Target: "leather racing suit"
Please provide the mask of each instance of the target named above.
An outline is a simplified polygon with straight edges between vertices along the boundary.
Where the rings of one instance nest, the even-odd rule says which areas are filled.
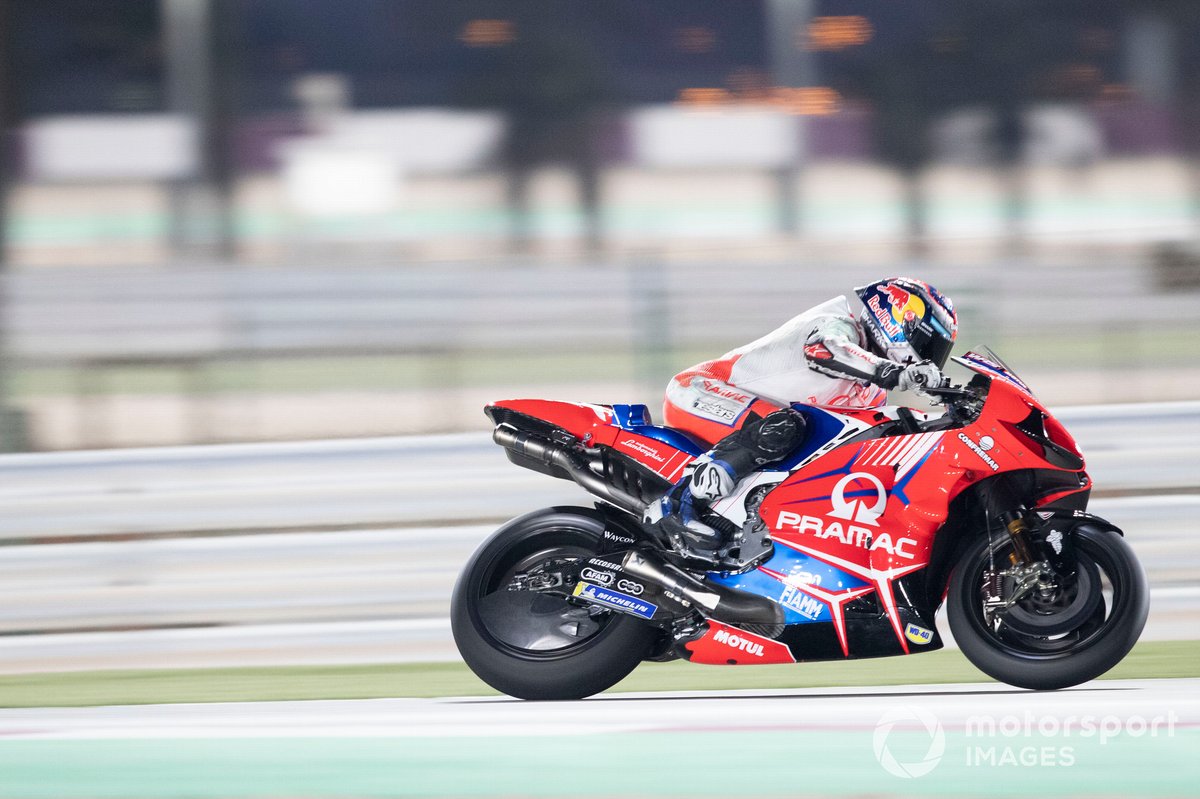
[[[921,371],[926,379],[941,372],[932,364],[905,365],[871,353],[869,339],[843,295],[801,313],[764,337],[679,373],[668,383],[664,405],[664,423],[701,439],[713,448],[695,461],[687,474],[648,515],[648,521],[676,519],[689,530],[676,530],[703,548],[713,548],[721,535],[696,519],[703,508],[693,508],[693,498],[708,502],[729,494],[737,483],[761,467],[785,458],[804,441],[805,423],[803,415],[791,408],[792,403],[850,407],[874,407],[885,403],[888,389],[916,387],[912,375]]]

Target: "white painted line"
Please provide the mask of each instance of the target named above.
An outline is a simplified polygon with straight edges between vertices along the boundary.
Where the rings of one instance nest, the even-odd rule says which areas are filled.
[[[386,635],[410,632],[436,632],[450,635],[450,621],[448,617],[408,619],[270,624],[230,625],[206,627],[76,633],[51,633],[35,635],[7,636],[2,639],[5,654],[23,650],[75,645],[92,650],[121,643],[150,642],[157,639],[174,643],[239,640],[268,641],[273,638],[300,637],[311,639],[314,645],[331,636]]]
[[[522,702],[503,697],[221,703],[0,710],[0,735],[5,739],[191,739],[383,737],[477,737],[570,735],[636,731],[667,734],[697,728],[719,728],[731,734],[774,729],[821,732],[829,728],[874,730],[882,713],[890,706],[906,706],[918,700],[949,729],[959,729],[981,714],[1064,718],[1099,715],[1154,717],[1171,715],[1173,724],[1193,727],[1200,718],[1200,680],[1194,679],[1098,681],[1057,692],[1018,691],[999,683],[938,684],[606,694],[579,702]],[[812,698],[798,714],[794,699]]]

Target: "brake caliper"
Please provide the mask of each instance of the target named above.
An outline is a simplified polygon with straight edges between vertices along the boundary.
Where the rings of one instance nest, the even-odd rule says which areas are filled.
[[[1044,560],[1035,563],[1019,565],[1000,571],[989,570],[984,572],[982,590],[985,612],[988,616],[989,621],[994,621],[996,613],[1002,613],[1035,591],[1053,591],[1059,588],[1054,570]]]

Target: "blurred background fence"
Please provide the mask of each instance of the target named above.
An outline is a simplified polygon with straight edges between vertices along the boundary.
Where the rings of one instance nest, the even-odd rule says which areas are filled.
[[[497,396],[535,394],[596,401],[644,401],[656,407],[667,378],[682,367],[750,340],[792,316],[801,307],[869,280],[880,267],[857,264],[799,270],[792,261],[702,261],[677,263],[649,257],[621,262],[550,266],[501,262],[410,265],[403,269],[350,267],[251,269],[66,269],[25,271],[8,276],[8,338],[13,400],[22,406],[32,444],[42,449],[483,429],[482,405]],[[1182,399],[1195,396],[1200,378],[1192,351],[1194,295],[1162,292],[1142,269],[1098,261],[1079,267],[1033,266],[1017,263],[973,267],[927,266],[922,273],[956,298],[961,310],[965,343],[990,343],[1018,366],[1047,400],[1056,403]]]

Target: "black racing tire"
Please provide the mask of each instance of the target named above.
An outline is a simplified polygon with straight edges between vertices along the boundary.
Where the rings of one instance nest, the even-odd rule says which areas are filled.
[[[988,541],[985,537],[969,547],[956,566],[951,579],[947,599],[948,618],[955,641],[971,663],[991,677],[1017,687],[1038,690],[1057,690],[1092,680],[1110,670],[1128,654],[1140,636],[1148,616],[1149,594],[1145,573],[1133,550],[1119,534],[1095,525],[1078,526],[1073,534],[1077,555],[1083,565],[1096,565],[1109,580],[1112,595],[1108,603],[1102,602],[1078,630],[1057,640],[1049,639],[1040,647],[1032,639],[1024,646],[1019,635],[1007,641],[985,623],[979,589],[988,561]],[[1006,557],[1007,537],[992,544],[996,558]]]
[[[509,644],[491,630],[480,612],[481,600],[502,590],[514,565],[548,552],[579,556],[596,553],[603,538],[604,518],[592,508],[558,507],[532,512],[508,522],[483,543],[465,567],[454,588],[451,609],[451,623],[454,640],[465,662],[478,677],[494,688],[513,697],[532,700],[577,700],[605,690],[626,677],[642,660],[650,655],[660,631],[640,619],[613,611],[600,617],[599,630],[577,643],[538,652]],[[559,601],[567,612],[571,606],[563,599],[545,597],[538,601],[554,610],[554,603]]]

